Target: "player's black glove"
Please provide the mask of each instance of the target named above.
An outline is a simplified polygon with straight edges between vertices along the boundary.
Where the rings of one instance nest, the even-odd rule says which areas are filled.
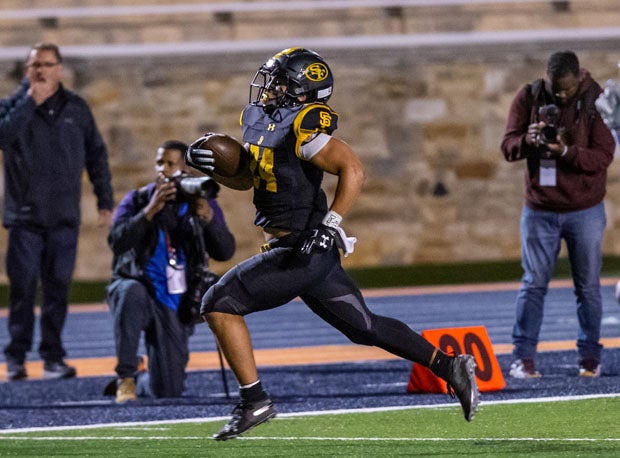
[[[186,164],[196,169],[205,174],[210,175],[213,173],[215,160],[212,151],[208,149],[203,149],[199,147],[211,133],[208,133],[194,141],[188,148],[186,152],[185,159]]]
[[[301,254],[307,256],[317,251],[324,252],[330,250],[334,244],[337,233],[335,229],[326,226],[321,223],[317,228],[313,230],[307,238],[302,241],[299,250]]]

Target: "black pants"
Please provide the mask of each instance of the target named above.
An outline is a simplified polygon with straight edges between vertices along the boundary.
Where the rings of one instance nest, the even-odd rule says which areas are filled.
[[[64,227],[42,230],[33,230],[23,227],[10,228],[6,261],[6,269],[10,285],[10,304],[8,325],[11,341],[5,349],[7,361],[20,364],[24,362],[27,352],[31,350],[35,318],[34,311],[36,291],[40,276],[42,295],[40,323],[41,331],[41,340],[38,350],[40,356],[44,361],[57,362],[63,359],[66,354],[62,344],[61,336],[67,313],[68,295],[75,264],[79,227]]]
[[[340,331],[354,343],[379,347],[406,359],[428,366],[435,347],[405,324],[392,318],[374,314],[368,308],[360,291],[341,266],[339,250],[335,247],[330,252],[317,252],[305,259],[299,258],[294,247],[279,247],[252,257],[228,271],[203,297],[201,312],[221,312],[245,316],[253,312],[274,308],[285,304],[299,296],[315,314]]]

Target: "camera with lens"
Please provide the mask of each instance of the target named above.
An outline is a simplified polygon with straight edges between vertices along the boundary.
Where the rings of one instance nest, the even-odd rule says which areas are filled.
[[[540,107],[538,112],[540,121],[544,122],[545,124],[540,131],[539,140],[541,144],[553,144],[557,143],[558,129],[556,125],[558,121],[560,113],[560,109],[554,104],[548,104]]]
[[[170,178],[166,178],[167,182],[174,182],[177,191],[176,196],[176,202],[188,202],[193,198],[199,197],[206,198],[212,198],[216,197],[219,190],[219,184],[210,177],[193,177],[186,174],[181,174]]]

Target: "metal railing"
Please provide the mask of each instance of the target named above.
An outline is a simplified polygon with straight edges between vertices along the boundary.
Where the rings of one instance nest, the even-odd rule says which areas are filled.
[[[552,46],[569,44],[576,49],[581,45],[588,47],[596,46],[616,49],[620,39],[620,27],[607,28],[565,29],[439,33],[356,36],[286,38],[242,40],[221,40],[159,43],[82,45],[66,45],[62,47],[64,57],[98,59],[107,58],[209,55],[231,55],[261,53],[271,53],[275,49],[282,49],[289,46],[293,43],[297,46],[334,51],[368,52],[398,49],[406,49],[412,52],[436,49],[449,48],[456,53],[459,49],[499,47],[508,50],[514,47],[533,45],[542,46],[547,45]],[[0,60],[8,60],[23,59],[30,47],[0,47]]]
[[[260,39],[182,41],[176,42],[62,45],[63,55],[67,57],[94,59],[136,57],[179,56],[191,56],[268,54],[275,50],[294,45],[334,52],[345,51],[361,54],[395,49],[421,53],[437,51],[441,53],[449,49],[457,51],[500,49],[510,50],[511,46],[525,47],[562,45],[570,42],[572,47],[606,47],[610,49],[620,43],[620,27],[577,28],[530,30],[470,31],[423,33],[397,33],[393,34],[317,37],[297,37]],[[69,8],[38,8],[14,10],[0,10],[0,20],[10,19],[76,17],[108,17],[126,15],[157,15],[269,11],[275,12],[310,10],[331,10],[361,8],[438,7],[485,5],[513,5],[540,3],[551,5],[558,3],[584,4],[585,0],[573,0],[569,2],[556,2],[549,0],[316,0],[308,1],[223,2],[209,3],[129,6],[93,6]],[[22,60],[28,50],[28,46],[0,46],[0,61]]]

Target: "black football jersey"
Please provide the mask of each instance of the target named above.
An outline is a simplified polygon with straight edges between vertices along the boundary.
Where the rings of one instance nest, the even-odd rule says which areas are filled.
[[[327,210],[326,196],[321,188],[323,171],[300,156],[300,146],[315,133],[331,134],[337,127],[338,116],[329,106],[318,103],[293,107],[280,108],[268,115],[261,106],[249,105],[242,111],[241,122],[244,143],[249,144],[250,160],[250,167],[254,175],[254,204],[256,208],[255,225],[262,227],[269,227],[295,231],[313,228],[319,224]]]

